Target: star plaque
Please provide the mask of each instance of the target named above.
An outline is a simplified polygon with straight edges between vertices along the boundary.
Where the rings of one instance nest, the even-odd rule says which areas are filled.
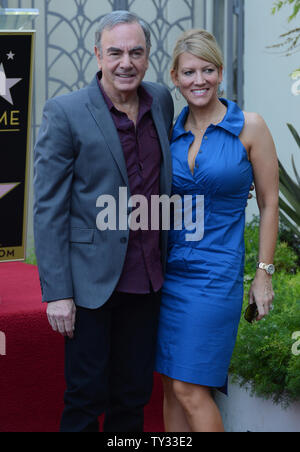
[[[34,32],[18,32],[0,31],[0,209],[1,213],[0,230],[0,263],[9,261],[24,260],[26,253],[25,249],[27,228],[29,155],[30,149],[31,113],[32,89],[33,53]]]

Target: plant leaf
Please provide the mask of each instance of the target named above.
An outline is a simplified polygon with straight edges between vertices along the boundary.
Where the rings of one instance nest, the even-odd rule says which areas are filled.
[[[294,221],[299,228],[300,228],[300,213],[299,213],[295,211],[281,198],[279,198],[279,205],[282,210]],[[299,233],[300,231],[300,230],[298,231]]]
[[[294,157],[293,155],[292,157],[292,164],[296,179],[298,183],[298,184],[300,188],[300,178],[296,168]]]
[[[300,213],[300,202],[298,202],[297,198],[294,197],[288,190],[288,189],[283,186],[280,185],[280,190],[283,195],[294,210],[295,212]]]
[[[288,123],[287,125],[295,139],[296,143],[297,143],[299,148],[300,148],[300,138],[297,132],[294,127],[290,124]]]
[[[283,222],[298,236],[300,237],[300,232],[297,228],[287,217],[281,210],[280,213],[280,217]]]
[[[279,162],[279,176],[281,187],[282,188],[283,188],[289,192],[289,196],[293,196],[295,198],[296,204],[299,200],[300,203],[300,186],[295,183],[288,174],[284,168],[280,161]]]

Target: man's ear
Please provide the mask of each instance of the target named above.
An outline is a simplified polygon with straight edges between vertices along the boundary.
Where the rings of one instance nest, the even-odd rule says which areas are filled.
[[[101,70],[102,69],[101,64],[101,55],[99,50],[97,46],[94,47],[94,52],[96,56],[99,70]]]

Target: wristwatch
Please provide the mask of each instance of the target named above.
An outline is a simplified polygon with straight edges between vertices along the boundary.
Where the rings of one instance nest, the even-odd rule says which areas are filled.
[[[256,269],[257,268],[258,270],[258,268],[266,271],[268,275],[273,275],[275,272],[275,266],[272,264],[266,264],[258,261]]]

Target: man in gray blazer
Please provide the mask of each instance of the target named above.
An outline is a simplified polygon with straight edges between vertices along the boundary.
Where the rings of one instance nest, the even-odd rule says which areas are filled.
[[[43,119],[35,149],[34,178],[35,199],[34,208],[35,243],[42,291],[43,301],[48,303],[47,314],[52,328],[66,337],[65,373],[66,377],[65,407],[61,422],[61,431],[68,432],[98,431],[98,415],[105,413],[104,431],[143,431],[143,409],[150,399],[152,388],[156,333],[167,246],[167,232],[148,229],[131,230],[123,221],[132,213],[128,200],[131,195],[141,195],[150,202],[152,196],[170,195],[172,174],[168,138],[173,118],[173,101],[167,89],[157,84],[142,82],[147,69],[151,44],[149,27],[136,16],[124,11],[117,11],[104,17],[96,34],[96,54],[99,72],[90,85],[82,90],[50,100],[45,105]],[[97,228],[96,219],[101,211],[99,199],[108,195],[115,200],[117,228]]]

